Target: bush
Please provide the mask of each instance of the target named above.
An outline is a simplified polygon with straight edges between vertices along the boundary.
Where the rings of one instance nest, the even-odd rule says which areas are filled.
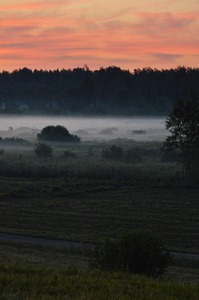
[[[162,243],[159,239],[148,232],[138,231],[136,232],[131,232],[120,235],[116,240],[108,238],[100,245],[96,246],[90,253],[90,266],[95,268],[99,268],[103,270],[114,271],[127,271],[131,273],[137,273],[144,274],[150,276],[158,276],[164,273],[169,264],[171,260],[170,254],[165,248]]]
[[[42,129],[41,133],[37,134],[37,137],[39,141],[43,141],[60,142],[68,142],[73,143],[80,142],[80,138],[79,137],[75,135],[71,135],[67,129],[63,126],[60,125],[56,126],[48,126]]]
[[[95,154],[93,147],[89,147],[88,151],[88,155],[89,157],[93,157]]]
[[[52,155],[53,150],[52,147],[44,143],[39,143],[35,145],[34,151],[37,156],[43,158],[47,157],[51,157]]]
[[[172,163],[180,163],[182,162],[182,158],[180,154],[176,151],[172,151],[174,152],[165,153],[161,158],[161,162]]]
[[[76,154],[68,150],[65,150],[63,154],[63,155],[65,159],[71,158],[75,158],[78,156]]]
[[[124,161],[127,163],[141,163],[143,159],[142,157],[136,149],[128,149],[124,154]]]
[[[106,149],[103,149],[102,152],[101,156],[103,159],[112,160],[121,160],[123,156],[123,150],[120,146],[114,145],[113,145]]]
[[[31,143],[28,141],[24,139],[16,137],[11,137],[9,138],[4,138],[3,142],[6,144],[12,145],[27,146],[31,146]]]

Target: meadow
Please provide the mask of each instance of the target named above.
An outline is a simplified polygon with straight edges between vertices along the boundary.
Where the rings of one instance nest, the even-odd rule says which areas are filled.
[[[164,157],[161,151],[162,142],[137,142],[126,139],[116,139],[114,144],[122,149],[124,154],[121,159],[107,159],[101,154],[113,145],[114,141],[94,142],[86,142],[74,145],[52,144],[53,156],[45,159],[38,158],[34,152],[34,144],[20,145],[21,141],[1,144],[0,148],[4,150],[0,157],[0,232],[80,242],[84,244],[103,240],[107,236],[116,237],[119,233],[131,230],[146,229],[160,236],[167,248],[172,251],[198,253],[199,228],[198,187],[197,179],[189,182],[182,177],[182,167],[176,154],[169,157]],[[1,270],[1,299],[16,299],[20,297],[50,299],[54,297],[70,299],[140,299],[197,299],[198,291],[199,266],[198,262],[185,259],[175,259],[164,278],[157,280],[135,275],[125,274],[114,274],[88,270],[86,253],[79,249],[69,249],[37,245],[21,244],[0,241]],[[10,284],[13,280],[12,275],[15,274],[15,283]]]
[[[0,265],[1,299],[148,299],[198,299],[198,283],[190,283],[174,282],[163,279],[152,279],[141,276],[122,273],[114,273],[104,272],[97,270],[93,271],[89,270],[77,269],[73,267],[63,268],[53,268],[41,266],[34,267],[21,265],[14,265],[10,264],[9,266],[5,265]]]

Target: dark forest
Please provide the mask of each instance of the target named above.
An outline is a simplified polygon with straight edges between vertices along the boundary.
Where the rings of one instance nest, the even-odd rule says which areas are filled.
[[[113,66],[92,71],[85,65],[83,68],[66,69],[58,70],[33,70],[26,68],[19,69],[12,72],[2,71],[0,74],[0,113],[9,114],[40,114],[75,115],[167,115],[171,110],[175,101],[179,99],[183,100],[189,98],[190,92],[194,89],[199,95],[199,68],[192,68],[178,67],[175,69],[164,69],[160,70],[150,68],[136,69],[132,72]]]

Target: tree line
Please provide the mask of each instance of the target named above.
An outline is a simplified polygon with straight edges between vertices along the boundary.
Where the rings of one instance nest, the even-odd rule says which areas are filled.
[[[177,99],[186,100],[189,96],[190,90],[194,89],[199,94],[199,68],[188,68],[179,66],[175,69],[163,69],[159,70],[150,68],[136,69],[132,72],[113,66],[92,71],[86,65],[83,68],[49,70],[33,70],[26,68],[19,69],[12,72],[4,71],[0,72],[0,113],[66,114],[105,115],[167,115],[171,110],[174,104]]]

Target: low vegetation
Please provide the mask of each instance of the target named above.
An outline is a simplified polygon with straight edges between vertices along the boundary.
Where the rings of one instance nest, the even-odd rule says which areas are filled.
[[[63,156],[65,159],[72,158],[77,158],[77,154],[73,152],[70,150],[65,150],[63,154]]]
[[[0,299],[28,298],[35,299],[45,298],[100,299],[173,299],[197,299],[198,284],[177,282],[178,276],[184,272],[186,281],[189,275],[192,281],[198,269],[197,264],[185,268],[184,262],[179,260],[177,265],[173,262],[169,265],[170,257],[166,250],[198,252],[198,176],[193,182],[184,179],[178,153],[165,155],[161,150],[162,143],[122,142],[118,140],[113,143],[67,143],[40,142],[34,146],[20,147],[5,147],[0,158],[0,220],[0,232],[81,242],[85,245],[99,241],[99,247],[92,253],[89,269],[87,264],[88,256],[74,249],[62,250],[24,245],[16,246],[0,242],[0,285]],[[137,231],[139,229],[145,231],[150,229],[151,235],[144,236],[128,234],[129,230]],[[157,233],[163,239],[164,246],[153,236]],[[149,278],[145,276],[157,276],[162,275],[160,279]],[[69,260],[72,254],[72,265],[76,262],[76,266],[71,267]],[[142,275],[131,275],[132,271]],[[21,262],[13,264],[14,260]],[[92,270],[91,266],[99,269]]]
[[[177,299],[181,300],[190,299],[198,299],[198,283],[188,283],[171,281],[163,279],[150,279],[144,276],[132,275],[125,273],[115,273],[96,270],[78,269],[70,266],[65,268],[55,268],[43,266],[32,266],[16,264],[0,264],[0,296],[2,300],[13,299],[72,299],[76,300],[83,299],[109,299],[116,300],[114,299],[128,300],[132,299],[155,300],[164,300]]]
[[[53,152],[53,148],[51,146],[44,143],[39,143],[35,145],[34,150],[35,153],[37,157],[44,158],[51,157]]]
[[[17,137],[13,137],[7,138],[9,137],[2,139],[4,138],[0,137],[0,145],[5,146],[9,145],[14,146],[31,146],[31,143],[28,141],[24,139]]]
[[[116,145],[112,145],[107,148],[102,150],[102,155],[100,156],[104,159],[113,160],[122,160],[123,155],[123,151],[122,147]]]
[[[90,266],[94,268],[100,268],[101,270],[116,271],[123,271],[132,273],[137,274],[143,274],[156,277],[161,275],[165,272],[169,265],[171,261],[171,257],[169,253],[164,246],[160,239],[156,237],[149,232],[145,231],[136,231],[134,232],[127,232],[122,234],[116,239],[106,238],[104,242],[98,245],[90,251]]]

